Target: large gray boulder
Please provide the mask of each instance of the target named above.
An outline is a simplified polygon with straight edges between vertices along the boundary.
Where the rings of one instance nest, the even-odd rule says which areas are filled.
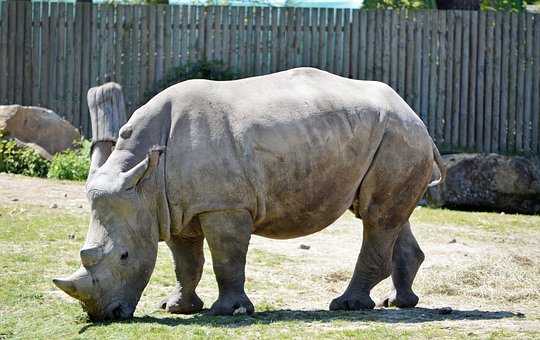
[[[442,156],[448,170],[446,179],[443,184],[436,187],[429,188],[426,196],[430,205],[471,210],[490,210],[531,214],[540,214],[540,159],[536,157],[506,156],[495,154],[451,154]]]
[[[14,105],[9,105],[5,106],[0,106],[0,133],[5,137],[15,139],[20,144],[25,145],[34,149],[43,157],[50,160],[54,154],[65,150],[72,147],[74,141],[79,141],[81,137],[78,130],[51,110],[39,107]]]

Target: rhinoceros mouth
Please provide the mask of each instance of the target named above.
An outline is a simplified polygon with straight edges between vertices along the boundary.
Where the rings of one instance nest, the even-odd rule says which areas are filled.
[[[85,309],[87,313],[90,320],[94,322],[123,320],[132,318],[134,313],[135,308],[129,304],[120,302],[113,302],[107,306],[104,310],[100,311],[96,310],[92,310],[83,304],[83,309]]]

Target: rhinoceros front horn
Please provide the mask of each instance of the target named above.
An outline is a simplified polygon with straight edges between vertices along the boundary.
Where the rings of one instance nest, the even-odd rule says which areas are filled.
[[[85,268],[81,268],[70,276],[63,278],[57,278],[53,279],[53,283],[60,289],[69,295],[79,300],[84,300],[89,297],[89,293],[93,285],[91,276]]]

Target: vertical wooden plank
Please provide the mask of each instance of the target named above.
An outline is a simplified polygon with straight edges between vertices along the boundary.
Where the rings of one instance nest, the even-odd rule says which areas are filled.
[[[471,11],[464,11],[462,14],[462,38],[461,69],[461,82],[460,86],[459,109],[460,114],[459,117],[460,124],[459,129],[459,145],[461,149],[466,148],[467,146],[468,120],[468,103],[469,91],[468,87],[469,81],[469,66],[470,54],[469,50],[470,46],[470,15]]]
[[[205,41],[203,49],[204,53],[203,58],[206,58],[208,60],[214,60],[214,53],[215,41],[213,29],[215,15],[214,14],[215,6],[209,6],[203,11],[205,14],[204,26],[201,26],[200,29],[204,30]]]
[[[277,49],[278,55],[277,67],[276,71],[283,70],[286,66],[286,47],[287,49],[286,40],[286,23],[287,17],[289,13],[287,8],[280,8],[279,12],[278,29],[278,51]]]
[[[424,12],[418,11],[414,11],[414,40],[415,44],[414,55],[414,71],[413,75],[414,93],[414,102],[413,107],[416,113],[420,115],[421,109],[422,79],[422,50],[426,47],[422,45],[423,17]]]
[[[456,11],[455,13],[453,26],[454,42],[453,53],[454,57],[453,74],[453,88],[452,93],[453,95],[451,111],[452,118],[451,123],[451,140],[453,146],[459,148],[459,133],[461,126],[460,118],[461,114],[460,109],[460,101],[461,95],[460,91],[461,77],[462,51],[462,28],[463,24],[462,11]]]
[[[197,18],[197,60],[201,60],[205,55],[206,39],[206,33],[204,29],[206,21],[206,9],[201,6],[196,6]]]
[[[383,55],[383,30],[384,10],[376,10],[374,30],[375,31],[374,50],[374,56],[373,65],[374,69],[373,74],[374,80],[382,81]]]
[[[60,114],[58,111],[56,92],[57,86],[57,65],[59,56],[58,55],[59,48],[58,45],[58,35],[59,3],[50,3],[50,24],[49,28],[50,32],[49,39],[49,50],[50,54],[49,63],[49,83],[46,85],[50,87],[49,94],[48,107],[53,110]]]
[[[423,11],[422,20],[422,49],[421,53],[422,63],[420,67],[421,69],[420,115],[429,131],[432,136],[435,135],[431,125],[431,121],[429,119],[429,113],[430,107],[429,103],[430,97],[430,64],[433,63],[433,57],[431,54],[431,49],[432,45],[431,40],[431,23],[432,11]]]
[[[414,26],[415,22],[415,11],[407,11],[407,21],[405,22],[406,30],[406,56],[403,61],[406,63],[405,76],[405,99],[410,106],[414,109],[415,96],[414,89],[415,91],[414,79],[415,57],[414,59],[415,51]]]
[[[32,97],[31,104],[33,105],[40,106],[40,91],[39,87],[40,81],[40,41],[41,7],[39,3],[32,3],[32,47],[31,51],[32,74],[30,86],[32,87]],[[0,60],[4,60],[0,64],[4,64],[6,59],[2,59],[2,55],[0,52]],[[0,37],[1,32],[4,27],[0,27]],[[0,49],[2,49],[1,42],[1,37],[0,38]],[[0,89],[0,101],[1,99],[1,91]],[[0,73],[0,79],[2,76]]]
[[[24,33],[25,29],[25,16],[26,18],[25,9],[26,9],[25,2],[17,1],[16,4],[16,18],[17,22],[15,34],[17,38],[15,41],[16,59],[14,65],[15,65],[14,94],[14,103],[19,104],[23,104],[24,84],[24,71],[25,49]]]
[[[264,52],[262,70],[262,74],[267,74],[271,72],[271,62],[273,41],[272,32],[272,26],[271,9],[266,6],[263,10],[263,18],[264,34],[263,36]]]
[[[22,89],[23,93],[21,94],[22,98],[22,105],[32,105],[32,89],[33,91],[32,80],[33,76],[32,73],[33,69],[32,56],[32,39],[33,35],[32,20],[32,2],[24,2],[23,8],[24,18],[24,23],[23,34],[22,39],[24,39],[23,51],[23,84]]]
[[[89,86],[91,87],[96,85],[99,83],[100,73],[100,49],[101,45],[100,43],[103,39],[101,31],[101,5],[93,5],[91,13],[92,15],[92,19],[91,50],[90,48],[91,56],[91,74]],[[88,88],[84,91],[87,92]]]
[[[92,52],[91,49],[94,39],[95,29],[93,21],[93,17],[94,7],[89,3],[77,3],[77,5],[80,9],[82,18],[81,39],[82,50],[81,53],[81,62],[80,71],[81,77],[79,87],[80,97],[79,114],[74,119],[74,123],[77,128],[79,128],[81,133],[90,138],[91,136],[91,132],[88,123],[89,114],[87,100],[87,92],[90,87],[91,79]]]
[[[95,85],[99,85],[109,80],[110,74],[109,72],[110,52],[109,48],[110,44],[108,43],[110,30],[108,29],[109,21],[108,23],[110,9],[112,5],[106,3],[101,5],[100,6],[100,14],[99,23],[100,21],[99,29],[100,39],[96,42],[100,47],[100,52],[98,60],[99,66],[99,70],[97,79]]]
[[[399,56],[398,46],[399,40],[399,31],[400,19],[398,10],[391,10],[391,16],[389,25],[390,33],[389,31],[390,54],[389,84],[393,89],[397,91],[398,87],[398,63],[400,63]]]
[[[306,66],[312,66],[312,55],[310,54],[311,50],[311,45],[312,39],[310,25],[311,25],[310,18],[310,8],[303,8],[302,11],[302,60],[301,65]]]
[[[455,19],[455,12],[449,11],[447,15],[446,37],[447,41],[447,53],[446,58],[441,60],[446,60],[446,91],[444,125],[444,139],[446,144],[451,146],[453,150],[455,145],[452,142],[452,133],[453,111],[453,84],[454,56],[455,48],[454,41]]]
[[[359,10],[359,31],[358,64],[358,68],[359,72],[358,79],[366,79],[367,77],[367,17],[367,11],[363,10]]]
[[[516,98],[517,86],[518,58],[518,17],[516,13],[510,13],[511,26],[510,37],[510,45],[509,68],[510,66],[509,75],[508,102],[508,115],[509,124],[508,141],[507,143],[509,152],[517,152],[516,144],[517,126],[516,122],[517,118],[516,112],[517,102]]]
[[[311,60],[312,66],[320,68],[320,33],[321,35],[320,28],[321,26],[319,22],[320,9],[312,8],[310,9],[311,25],[310,29],[311,35]]]
[[[156,53],[156,76],[155,83],[157,83],[163,79],[167,70],[165,63],[166,58],[167,60],[167,53],[170,52],[170,48],[165,49],[166,40],[169,39],[168,34],[169,28],[166,22],[166,18],[169,13],[168,10],[170,6],[161,4],[157,6],[157,24]]]
[[[491,137],[491,151],[496,153],[500,152],[499,138],[501,126],[500,115],[500,93],[501,71],[501,59],[502,43],[501,45],[502,36],[501,17],[502,13],[496,11],[493,22],[494,30],[493,61],[493,95],[492,113],[493,127]]]
[[[238,27],[239,13],[240,7],[230,7],[230,27],[229,52],[230,56],[229,58],[231,67],[232,66],[237,72],[241,72],[237,69],[238,67]],[[277,28],[277,23],[276,26]],[[276,64],[277,66],[277,61]]]
[[[254,8],[250,7],[246,7],[245,30],[244,42],[245,50],[244,59],[245,57],[245,63],[243,66],[245,70],[245,74],[249,76],[254,75],[254,55],[255,51],[254,44],[254,34],[253,30],[254,20]]]
[[[263,19],[262,16],[262,8],[260,7],[255,8],[254,21],[254,33],[253,31],[254,39],[254,52],[253,61],[254,59],[253,74],[258,75],[262,74],[262,69],[264,52],[262,24]]]
[[[79,128],[81,111],[80,107],[81,97],[81,82],[82,54],[82,42],[83,34],[82,30],[83,24],[83,8],[80,3],[75,3],[73,26],[73,35],[72,39],[73,55],[73,72],[72,79],[73,97],[72,108],[73,112],[72,117],[72,125]],[[85,45],[88,45],[89,41],[85,40]]]
[[[469,84],[468,86],[470,94],[468,98],[468,120],[467,124],[468,128],[467,135],[467,148],[472,151],[476,146],[476,101],[480,99],[476,93],[476,89],[478,81],[477,74],[478,34],[478,11],[474,11],[471,13],[470,26],[470,43],[469,76]]]
[[[16,45],[9,42],[17,42],[16,34],[17,26],[16,28],[17,16],[17,3],[13,1],[9,1],[6,5],[7,5],[7,15],[8,19],[7,24],[7,44],[10,48],[7,49],[8,53],[7,54],[6,85],[7,83],[6,91],[5,104],[11,104],[15,103],[15,71],[16,67],[15,62],[17,57],[16,52]]]
[[[350,55],[351,55],[350,60],[350,77],[354,79],[359,79],[358,61],[359,55],[358,51],[359,47],[359,10],[353,8],[352,13],[352,20],[351,37],[350,50],[351,48]]]
[[[525,103],[524,92],[524,87],[526,56],[526,51],[527,45],[525,28],[526,30],[526,16],[524,13],[520,13],[517,18],[517,38],[520,43],[517,46],[517,58],[515,61],[517,68],[516,101],[516,151],[520,153],[524,151],[523,143],[524,131],[524,109]]]
[[[536,150],[537,153],[540,153],[540,83],[540,77],[537,76],[540,74],[540,17],[536,15],[532,18],[534,18],[534,47],[533,51],[534,57],[534,72],[535,76],[533,82],[533,93],[532,100],[533,98],[532,109],[533,114],[532,119],[532,151]]]
[[[7,104],[8,102],[7,98],[8,76],[8,37],[9,23],[8,8],[9,2],[3,0],[0,4],[1,15],[0,20],[0,60],[3,60],[0,63],[0,104]]]
[[[246,7],[240,7],[240,10],[238,20],[238,25],[239,29],[238,33],[238,39],[237,43],[239,47],[238,62],[238,68],[243,76],[247,76],[246,68],[247,56],[247,46],[248,42],[247,42],[246,11],[247,11]]]
[[[181,15],[181,5],[175,5],[171,6],[170,5],[171,11],[170,27],[171,33],[171,56],[169,68],[177,67],[180,63],[181,43],[180,25]]]
[[[493,92],[493,58],[494,50],[493,52],[494,45],[493,41],[494,37],[494,11],[488,11],[486,19],[485,52],[485,61],[484,84],[484,93],[483,97],[484,101],[484,119],[483,152],[491,152],[492,125],[492,120],[493,110],[492,106]]]
[[[150,35],[151,17],[152,6],[141,5],[141,9],[142,11],[140,21],[141,28],[140,33],[140,67],[139,90],[139,98],[143,98],[145,93],[149,88],[149,83],[151,82],[150,71],[154,69],[150,59],[153,54],[153,45],[150,40],[154,37]]]
[[[390,32],[392,25],[392,10],[384,10],[382,18],[382,41],[380,44],[382,51],[382,81],[387,84],[391,84],[390,82],[391,66],[391,55],[393,52],[391,48],[392,37],[390,36]]]
[[[448,49],[447,44],[446,33],[447,11],[440,11],[438,14],[438,21],[433,24],[438,24],[436,28],[437,34],[437,39],[439,44],[438,57],[438,82],[437,93],[436,134],[436,139],[439,145],[444,144],[447,142],[444,138],[445,108],[447,97],[446,87],[447,65],[448,65],[447,54]],[[449,148],[448,144],[445,148]]]
[[[375,28],[376,20],[376,11],[369,10],[367,13],[367,24],[366,39],[367,43],[366,68],[366,80],[374,80],[375,78],[374,62],[375,54],[375,39],[376,31],[375,33],[376,27]]]
[[[148,90],[153,90],[156,84],[157,71],[159,71],[158,65],[158,49],[161,48],[157,30],[157,26],[158,6],[151,5],[153,6],[149,6],[148,27],[148,76],[147,83],[142,85]]]
[[[523,147],[523,151],[530,154],[533,150],[532,145],[532,114],[540,115],[540,112],[532,113],[533,81],[534,70],[533,65],[533,57],[534,59],[533,50],[534,42],[533,38],[534,22],[533,14],[527,13],[525,16],[525,21],[524,25],[526,32],[526,40],[525,63],[524,67],[525,77],[524,91],[523,95],[525,103],[524,104],[524,124]]]
[[[270,12],[271,20],[271,39],[272,43],[271,60],[271,72],[276,72],[278,68],[279,50],[279,36],[278,29],[279,31],[278,23],[278,19],[280,15],[280,9],[273,7]]]
[[[398,49],[399,60],[398,67],[398,82],[397,91],[402,97],[406,99],[406,81],[407,59],[407,29],[408,11],[404,9],[401,9],[399,14],[400,14],[399,32]]]
[[[215,7],[214,14],[214,50],[213,59],[223,61],[223,37],[222,30],[223,6]]]
[[[296,20],[297,8],[292,7],[287,9],[287,28],[286,37],[287,41],[286,54],[286,69],[293,68],[295,64],[296,53],[295,49],[296,37],[295,26]]]
[[[294,50],[294,56],[293,67],[297,67],[302,66],[302,25],[301,27],[302,21],[302,9],[297,7],[295,9],[295,15],[294,38],[294,44],[293,42]]]
[[[333,55],[334,53],[333,60],[333,64],[332,68],[334,73],[341,75],[343,52],[343,9],[336,9],[335,11],[334,48]]]
[[[189,6],[183,5],[181,7],[181,21],[180,36],[181,40],[180,45],[180,49],[178,52],[180,56],[179,60],[181,64],[185,64],[188,62],[190,41],[190,33],[189,26],[190,18],[189,16],[190,10]]]
[[[501,127],[499,137],[500,148],[501,152],[508,152],[509,128],[509,124],[508,117],[509,119],[508,102],[508,95],[510,76],[509,71],[510,73],[510,54],[511,52],[509,48],[505,48],[502,52],[501,59],[501,77],[500,108],[501,116],[500,121]],[[502,46],[510,46],[511,16],[505,13],[502,18]]]
[[[56,104],[55,108],[56,112],[64,118],[69,119],[66,115],[65,103],[66,101],[66,96],[64,84],[64,78],[66,67],[65,45],[66,29],[66,3],[61,1],[58,5],[58,20],[57,24],[58,28],[58,36],[56,36],[58,49],[58,55],[56,65]]]
[[[65,23],[66,27],[65,32],[66,32],[65,43],[65,67],[64,82],[65,104],[64,108],[66,117],[71,123],[73,120],[73,98],[74,94],[73,87],[74,63],[73,38],[74,18],[74,6],[70,3],[66,3],[66,19]]]
[[[479,22],[478,31],[477,74],[477,84],[476,93],[477,97],[476,118],[476,152],[483,152],[485,151],[483,143],[484,139],[484,125],[485,109],[484,102],[485,66],[485,57],[486,53],[485,51],[486,29],[486,18],[487,14],[484,12],[479,12],[478,24]]]
[[[231,36],[230,32],[231,18],[231,12],[229,7],[223,7],[223,11],[222,15],[223,17],[222,21],[223,29],[223,50],[222,57],[225,65],[229,66],[230,64],[231,46],[230,42]]]

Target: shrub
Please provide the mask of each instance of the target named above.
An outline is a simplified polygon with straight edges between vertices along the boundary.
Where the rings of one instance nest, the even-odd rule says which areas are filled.
[[[0,133],[0,172],[19,174],[36,177],[45,177],[47,174],[49,162],[41,157],[36,151],[31,148],[23,146],[19,146],[14,140],[1,139],[2,135]]]
[[[47,177],[50,178],[70,180],[77,180],[81,181],[87,178],[90,166],[90,151],[91,143],[87,140],[83,140],[79,148],[74,150],[69,150],[56,154],[51,162]]]
[[[526,1],[522,0],[481,0],[481,10],[489,10],[510,11],[521,11],[525,9],[526,5]]]
[[[397,9],[401,8],[416,9],[432,9],[437,8],[435,0],[364,0],[362,8],[365,9]]]
[[[227,80],[231,80],[240,78],[240,75],[228,67],[221,61],[207,61],[205,60],[186,64],[172,69],[157,85],[155,89],[145,92],[145,98],[144,103],[160,92],[168,87],[183,81],[191,79]]]

